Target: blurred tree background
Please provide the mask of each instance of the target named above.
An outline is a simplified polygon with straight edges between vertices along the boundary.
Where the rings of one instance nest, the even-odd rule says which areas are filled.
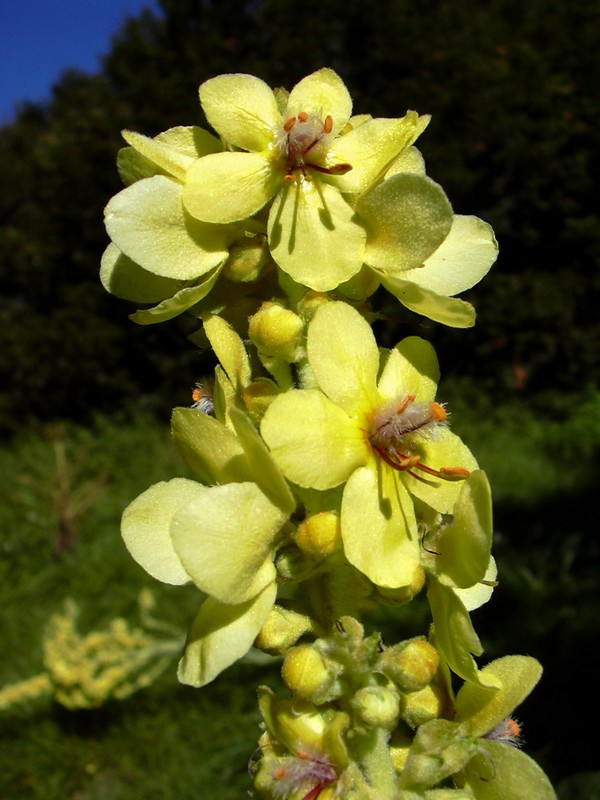
[[[490,658],[516,651],[539,656],[547,671],[527,722],[527,742],[543,749],[551,738],[558,743],[546,755],[562,763],[557,775],[595,768],[581,734],[565,730],[565,705],[572,706],[566,674],[580,686],[595,680],[594,635],[598,633],[596,586],[600,544],[589,536],[589,520],[594,517],[600,431],[600,209],[594,185],[600,173],[600,5],[594,0],[548,3],[543,0],[422,0],[417,4],[403,0],[160,0],[160,10],[131,18],[116,37],[98,75],[66,72],[55,86],[48,106],[24,105],[15,121],[0,130],[0,436],[8,437],[31,424],[62,420],[87,424],[97,412],[110,415],[157,414],[165,423],[174,404],[189,404],[190,388],[202,374],[202,357],[185,338],[196,326],[184,317],[157,327],[136,327],[127,317],[135,309],[105,293],[98,280],[100,257],[108,242],[101,216],[106,203],[121,187],[114,163],[124,127],[152,135],[174,125],[204,124],[196,90],[203,80],[223,72],[247,72],[288,88],[312,70],[331,65],[347,84],[358,112],[397,118],[410,108],[434,117],[418,144],[425,156],[429,175],[443,185],[457,213],[477,214],[495,227],[501,255],[486,280],[463,296],[477,306],[478,322],[472,331],[452,331],[392,308],[382,334],[390,345],[407,332],[427,336],[436,346],[459,433],[461,415],[482,420],[480,461],[484,465],[486,435],[499,463],[503,457],[516,489],[496,502],[497,557],[504,569],[496,600],[475,619]],[[510,459],[511,442],[522,439],[519,407],[542,419],[528,443],[532,450],[518,470]],[[518,496],[518,474],[536,473],[539,455],[545,467],[535,476],[540,492],[528,500]],[[504,416],[497,409],[516,407]]]
[[[337,70],[349,86],[357,111],[396,117],[411,107],[434,118],[420,142],[431,176],[445,187],[457,213],[475,213],[493,224],[502,248],[492,274],[467,297],[478,307],[478,325],[471,331],[449,331],[417,318],[416,329],[434,340],[446,378],[461,377],[478,398],[516,395],[556,399],[599,384],[600,223],[593,176],[599,174],[600,86],[600,7],[592,0],[570,3],[458,0],[411,2],[407,0],[305,0],[300,6],[291,0],[160,0],[161,13],[146,12],[128,21],[115,39],[98,76],[68,73],[57,83],[49,106],[24,106],[15,122],[0,130],[0,202],[2,225],[0,244],[0,420],[5,434],[29,419],[84,418],[92,409],[110,412],[129,406],[169,409],[175,402],[184,402],[198,370],[198,356],[185,344],[186,322],[181,320],[159,329],[139,329],[128,321],[129,306],[105,295],[98,281],[98,263],[107,241],[102,222],[102,207],[120,187],[114,164],[122,127],[152,135],[176,124],[204,124],[196,93],[200,82],[223,71],[242,71],[259,75],[270,84],[290,87],[302,76],[326,64]],[[396,327],[389,335],[391,344],[403,330]]]

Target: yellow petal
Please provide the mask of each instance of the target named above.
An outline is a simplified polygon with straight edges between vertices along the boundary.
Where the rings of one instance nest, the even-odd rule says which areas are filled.
[[[318,390],[292,390],[276,398],[269,407],[261,423],[261,433],[279,467],[289,480],[303,487],[323,490],[332,488],[344,482],[357,466],[364,464],[370,451],[360,427],[338,406],[334,404]]]
[[[244,74],[224,74],[204,82],[199,89],[200,100],[209,124],[229,143],[250,151],[261,151],[267,149],[281,124],[281,118],[273,92],[267,84],[255,76]]]
[[[283,181],[283,174],[273,167],[272,163],[265,155],[257,153],[225,152],[206,156],[196,160],[187,172],[183,194],[183,202],[186,209],[195,219],[213,223],[229,223],[245,219],[255,214],[271,199]]]
[[[356,470],[349,479],[344,490],[341,513],[341,528],[345,554],[349,562],[378,586],[396,588],[409,585],[414,581],[415,571],[419,567],[420,552],[413,503],[408,493],[392,470],[379,463],[379,473],[374,459],[368,466]]]
[[[329,302],[320,306],[308,328],[307,347],[309,362],[320,387],[331,400],[350,414],[361,409],[367,410],[377,400],[376,381],[379,368],[379,352],[370,324],[354,309],[344,302]]]

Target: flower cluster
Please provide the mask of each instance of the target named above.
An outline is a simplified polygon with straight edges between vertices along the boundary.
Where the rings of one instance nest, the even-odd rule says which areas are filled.
[[[112,241],[103,258],[101,276],[106,289],[144,306],[132,318],[145,325],[188,311],[202,323],[193,341],[213,350],[218,362],[214,374],[194,388],[191,407],[174,409],[171,431],[191,474],[150,487],[123,514],[122,535],[133,557],[156,579],[173,584],[195,583],[202,596],[189,632],[178,674],[182,682],[202,687],[253,647],[283,658],[283,677],[293,698],[279,701],[266,687],[259,694],[264,727],[254,778],[256,792],[264,798],[486,798],[513,769],[536,784],[536,798],[550,798],[553,792],[533,762],[505,744],[519,734],[509,713],[538,678],[536,661],[515,657],[480,668],[474,659],[483,653],[469,613],[488,600],[495,584],[490,488],[472,453],[449,427],[449,411],[436,397],[440,369],[432,346],[420,337],[409,336],[390,349],[379,348],[372,327],[382,289],[391,293],[410,311],[457,328],[474,324],[474,308],[454,296],[481,280],[495,259],[497,247],[491,228],[476,217],[455,215],[441,187],[426,175],[423,159],[414,144],[429,121],[411,110],[397,120],[352,115],[351,97],[337,73],[324,68],[301,80],[288,94],[246,74],[223,75],[202,83],[199,102],[216,136],[199,128],[174,128],[151,139],[129,131],[117,163],[127,186],[107,204],[106,227]],[[384,647],[378,634],[365,635],[359,616],[382,605],[400,607],[420,595],[428,600],[433,622],[428,635]],[[455,696],[450,671],[465,681]]]

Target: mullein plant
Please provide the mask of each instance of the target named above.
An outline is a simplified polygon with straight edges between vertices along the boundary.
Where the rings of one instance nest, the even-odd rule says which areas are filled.
[[[121,534],[134,559],[156,579],[171,584],[196,584],[200,607],[190,627],[177,674],[183,683],[201,688],[254,648],[281,659],[286,696],[259,687],[262,732],[251,768],[254,796],[275,800],[419,800],[549,800],[555,796],[546,775],[520,748],[520,725],[511,715],[540,678],[541,666],[529,656],[507,656],[480,667],[481,646],[469,613],[490,599],[496,581],[490,488],[472,453],[448,425],[449,411],[435,396],[440,372],[433,347],[414,335],[388,349],[379,346],[372,329],[381,287],[412,312],[454,328],[474,325],[474,307],[454,296],[476,284],[494,263],[498,249],[491,227],[476,217],[455,215],[443,189],[428,176],[416,142],[430,120],[410,110],[399,120],[352,114],[352,99],[338,74],[322,68],[285,92],[247,74],[223,74],[200,85],[200,103],[214,134],[197,127],[175,127],[152,138],[126,130],[117,165],[126,187],[106,205],[106,227],[111,241],[102,259],[101,280],[107,290],[140,306],[132,320],[147,325],[188,312],[201,322],[193,342],[213,350],[219,365],[194,389],[191,407],[174,409],[171,432],[194,478],[178,478],[151,486],[124,511]],[[382,606],[399,609],[418,595],[428,598],[433,623],[423,634],[394,644],[365,629],[368,613]]]

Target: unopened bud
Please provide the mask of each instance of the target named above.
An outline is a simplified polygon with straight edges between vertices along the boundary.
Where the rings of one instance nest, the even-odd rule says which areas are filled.
[[[312,515],[306,518],[298,527],[295,538],[296,543],[301,550],[313,558],[320,560],[326,558],[342,548],[340,520],[337,514],[327,511],[323,511]]]
[[[233,245],[229,251],[229,257],[223,269],[223,276],[232,281],[244,283],[254,281],[258,278],[261,272],[270,260],[269,249],[263,236],[256,236]]]
[[[398,693],[394,688],[385,686],[367,686],[356,692],[352,699],[352,708],[363,723],[371,728],[382,728],[389,731],[396,727],[400,713],[400,699]]]
[[[436,649],[423,637],[417,637],[400,643],[386,649],[381,658],[382,669],[399,687],[403,692],[415,692],[425,688],[432,680],[439,666],[439,655]]]
[[[262,651],[275,655],[282,654],[295,644],[301,636],[312,631],[314,626],[311,618],[307,615],[275,605],[266,620],[253,645]]]
[[[275,565],[278,576],[283,582],[296,582],[305,580],[313,574],[318,566],[317,562],[304,553],[299,548],[292,546],[281,548],[277,554],[275,561]]]
[[[295,360],[296,352],[304,326],[302,319],[292,311],[274,302],[265,302],[250,319],[248,329],[250,338],[253,343],[262,354],[291,362]]]
[[[421,690],[404,695],[403,702],[402,717],[411,728],[415,729],[427,722],[442,716],[446,706],[446,696],[442,688],[435,684],[430,684]]]
[[[333,699],[337,694],[333,687],[341,670],[340,666],[331,662],[313,645],[307,644],[296,647],[285,656],[282,668],[282,677],[288,687],[294,695],[317,704]]]

